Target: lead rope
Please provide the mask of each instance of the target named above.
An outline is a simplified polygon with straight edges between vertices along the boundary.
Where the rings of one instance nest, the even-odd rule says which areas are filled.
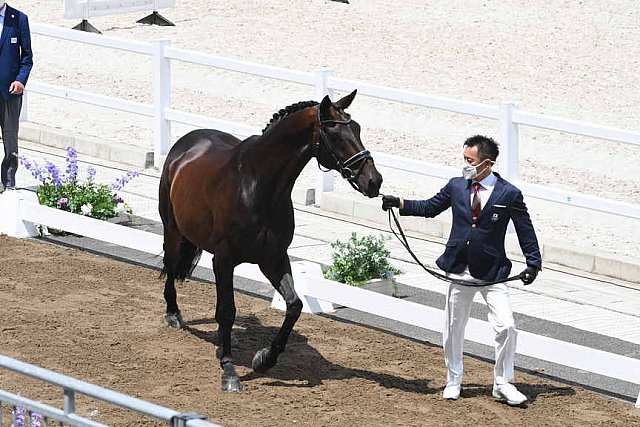
[[[393,208],[388,209],[389,225],[392,232],[415,261],[427,272],[438,279],[455,284],[467,286],[484,286],[497,284],[517,280],[522,280],[523,276],[523,273],[506,278],[494,281],[483,283],[477,283],[459,279],[455,279],[425,266],[417,257],[412,250],[408,242],[405,234],[395,213]],[[393,219],[397,228],[397,233],[394,228],[391,219]]]

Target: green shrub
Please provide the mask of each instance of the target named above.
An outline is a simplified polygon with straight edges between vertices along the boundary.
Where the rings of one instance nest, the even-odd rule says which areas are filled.
[[[351,285],[360,286],[367,280],[388,277],[401,272],[389,263],[388,258],[390,254],[385,247],[385,242],[390,239],[382,236],[377,237],[373,236],[365,236],[359,239],[354,231],[348,241],[344,243],[338,240],[330,245],[334,250],[332,257],[332,266],[324,273],[325,278],[347,284]]]

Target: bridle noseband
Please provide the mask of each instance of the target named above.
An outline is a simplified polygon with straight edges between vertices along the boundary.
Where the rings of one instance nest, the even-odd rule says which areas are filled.
[[[335,151],[322,127],[324,124],[348,124],[353,120],[328,120],[322,121],[320,117],[320,109],[318,106],[318,121],[320,137],[316,139],[315,145],[316,151],[316,157],[319,169],[323,170],[320,163],[320,152],[322,146],[320,140],[327,147],[331,155],[336,162],[338,171],[344,179],[346,179],[355,190],[364,194],[364,191],[359,188],[356,183],[367,160],[372,159],[371,153],[367,150],[362,150],[344,161],[341,161],[337,156]]]

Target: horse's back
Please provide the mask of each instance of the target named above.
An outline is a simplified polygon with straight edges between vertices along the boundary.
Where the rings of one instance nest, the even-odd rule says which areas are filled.
[[[165,161],[161,179],[171,182],[178,170],[190,164],[205,162],[224,162],[230,157],[232,150],[240,144],[240,140],[232,135],[221,131],[210,129],[199,129],[190,132],[181,137],[171,148]]]
[[[225,193],[229,178],[232,174],[236,149],[242,141],[227,133],[210,129],[200,129],[188,133],[182,137],[173,145],[166,158],[161,176],[159,191],[159,209],[164,225],[175,223],[185,233],[189,227],[187,223],[210,214],[211,204],[209,200],[212,195]]]
[[[167,156],[167,160],[174,159],[180,156],[184,153],[194,149],[199,150],[203,148],[214,151],[217,150],[226,151],[238,145],[242,141],[232,135],[215,129],[199,129],[190,132],[181,137],[171,148]]]

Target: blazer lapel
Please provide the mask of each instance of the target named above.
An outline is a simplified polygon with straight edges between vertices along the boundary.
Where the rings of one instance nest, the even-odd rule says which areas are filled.
[[[9,26],[13,26],[15,18],[10,18],[12,15],[15,17],[15,13],[7,4],[5,11],[2,33],[0,37],[0,52],[2,52],[3,47],[7,44],[7,40],[9,37]]]
[[[493,190],[487,202],[483,207],[478,217],[481,217],[490,210],[485,208],[492,206],[495,202],[495,201],[500,199],[502,195],[505,191],[505,185],[502,179],[498,177]]]
[[[466,207],[467,216],[470,216],[471,212],[471,186],[472,180],[466,180],[466,185],[462,186],[461,190],[463,194],[463,198],[465,209]]]

